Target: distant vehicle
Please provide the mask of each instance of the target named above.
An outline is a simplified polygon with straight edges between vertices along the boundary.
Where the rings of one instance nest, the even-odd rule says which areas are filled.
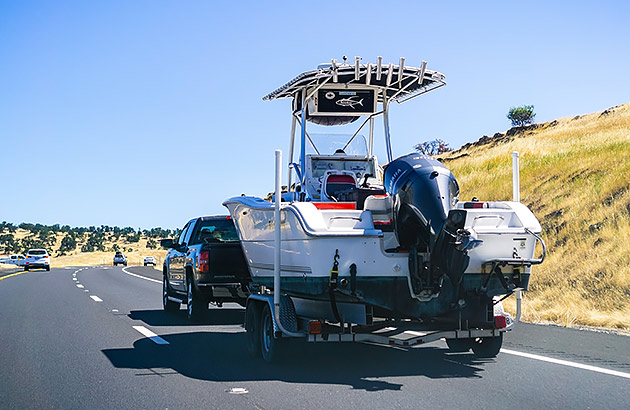
[[[235,302],[244,306],[248,295],[251,278],[233,221],[229,216],[205,216],[190,220],[184,227],[177,240],[169,239],[161,239],[161,245],[168,250],[163,266],[163,305],[165,311],[178,311],[181,303],[187,304],[187,312],[189,320],[196,320],[207,314],[209,302],[221,307],[224,302]]]
[[[121,253],[123,252],[116,252],[116,253],[113,259],[113,265],[116,266],[119,264],[124,264],[122,265],[127,266],[127,261],[128,263],[127,257],[126,257]]]
[[[44,268],[48,271],[50,271],[50,256],[45,249],[31,249],[27,252],[24,264],[24,271],[28,271],[32,268]]]
[[[26,257],[24,255],[20,254],[16,254],[6,257],[1,257],[0,259],[0,263],[9,264],[13,264],[17,266],[24,266],[25,264]]]
[[[150,264],[154,266],[156,266],[156,259],[152,256],[148,256],[144,258],[144,266],[148,266]]]

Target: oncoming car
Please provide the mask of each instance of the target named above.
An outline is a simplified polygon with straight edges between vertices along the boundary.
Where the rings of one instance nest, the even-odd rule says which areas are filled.
[[[116,266],[119,264],[124,264],[122,265],[127,266],[127,258],[121,253],[123,252],[116,252],[116,253],[113,259],[113,265]]]
[[[32,268],[44,268],[48,271],[50,271],[50,257],[48,253],[45,249],[31,249],[26,253],[26,258],[24,262],[24,271],[27,271]]]

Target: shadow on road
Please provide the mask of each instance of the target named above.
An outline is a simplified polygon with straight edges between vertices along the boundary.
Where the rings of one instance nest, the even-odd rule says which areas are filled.
[[[186,310],[181,310],[177,312],[166,312],[162,310],[140,310],[130,311],[128,317],[134,320],[139,320],[151,326],[179,326],[202,325],[241,325],[244,323],[245,311],[243,308],[231,308],[226,307],[222,308],[210,308],[205,318],[199,320],[192,323],[187,319]]]
[[[446,378],[480,378],[486,361],[474,358],[471,354],[449,354],[448,350],[429,346],[405,351],[386,347],[361,344],[313,344],[294,339],[290,340],[284,359],[278,364],[264,363],[261,358],[252,359],[246,354],[245,333],[195,332],[161,336],[171,344],[167,345],[157,345],[148,339],[137,340],[133,348],[107,349],[102,351],[116,368],[147,370],[140,375],[148,373],[159,374],[163,377],[169,376],[153,369],[171,369],[187,377],[211,381],[249,381],[276,380],[294,383],[306,383],[348,385],[355,389],[369,391],[400,390],[403,385],[377,379],[385,377],[424,376],[431,379]]]

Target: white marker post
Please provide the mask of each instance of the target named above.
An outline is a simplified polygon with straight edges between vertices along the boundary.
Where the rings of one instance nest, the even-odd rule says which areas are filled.
[[[282,199],[281,192],[282,162],[282,150],[275,150],[275,193],[274,222],[275,226],[274,237],[274,290],[273,288],[274,295],[273,299],[274,307],[274,316],[275,322],[278,328],[285,336],[298,337],[303,337],[304,333],[288,331],[282,324],[280,313],[280,297],[281,293],[280,284],[281,274],[280,276],[281,254],[281,221],[280,204]]]
[[[512,154],[513,176],[513,202],[520,202],[520,182],[519,159],[519,154],[516,150]]]
[[[282,150],[275,150],[275,199],[274,220],[275,226],[274,247],[275,245],[274,254],[274,306],[279,308],[280,304],[280,274],[281,252],[281,227],[280,214],[281,192],[281,178]]]
[[[519,158],[519,154],[516,150],[512,154],[513,176],[513,202],[520,202],[520,179]],[[512,323],[506,327],[506,330],[510,330],[515,327],[520,320],[522,312],[521,310],[522,298],[522,291],[519,287],[514,291],[516,299],[516,316]]]

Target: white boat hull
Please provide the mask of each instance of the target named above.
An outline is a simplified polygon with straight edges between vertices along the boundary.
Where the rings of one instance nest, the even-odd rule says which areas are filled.
[[[282,292],[297,297],[316,300],[330,300],[329,281],[336,253],[338,256],[338,284],[335,291],[339,301],[372,305],[389,311],[393,317],[423,318],[440,316],[453,310],[453,304],[457,302],[458,284],[452,284],[446,276],[439,292],[429,296],[416,294],[412,291],[408,252],[389,252],[384,249],[384,233],[374,227],[370,211],[346,210],[319,210],[311,203],[295,202],[281,205],[281,259],[280,268]],[[226,202],[237,228],[254,283],[273,288],[274,265],[274,211],[272,203],[255,198],[237,197]],[[463,286],[468,290],[479,288],[485,283],[488,297],[508,293],[500,281],[491,275],[489,261],[499,258],[512,258],[515,244],[523,256],[533,257],[535,239],[520,227],[501,227],[502,233],[495,227],[482,226],[477,222],[477,237],[485,243],[468,252],[470,261],[463,277]],[[519,273],[519,287],[526,288],[531,267],[524,267]],[[472,211],[470,225],[476,223]],[[515,213],[511,208],[503,213]]]

